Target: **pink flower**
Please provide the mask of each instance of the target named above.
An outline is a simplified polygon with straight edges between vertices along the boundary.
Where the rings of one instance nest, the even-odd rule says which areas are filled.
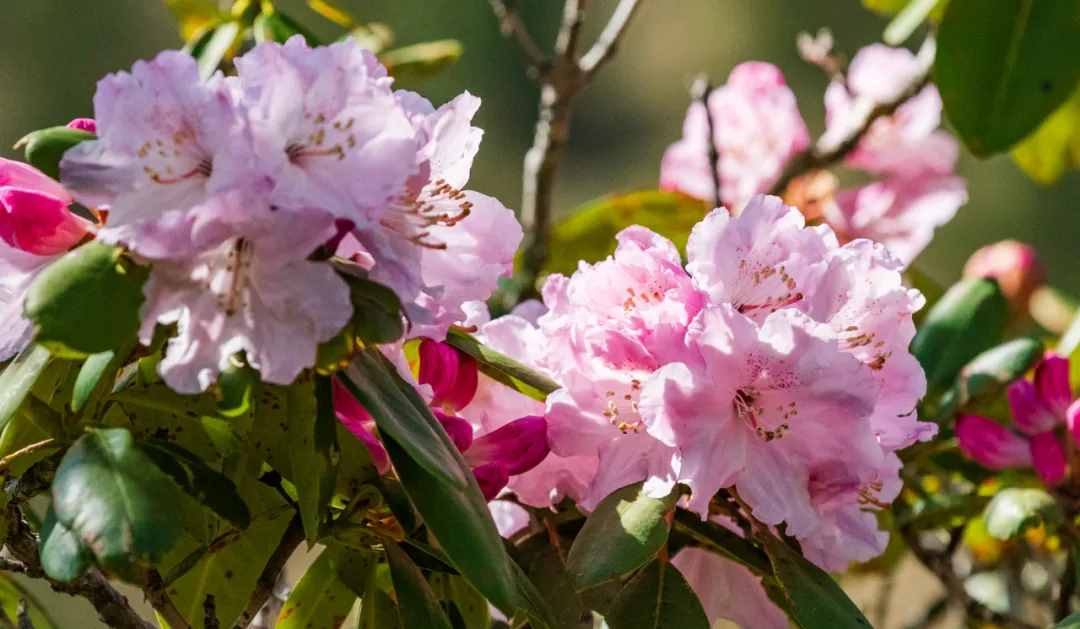
[[[23,300],[33,280],[48,264],[93,233],[94,226],[71,212],[68,208],[72,198],[62,186],[31,166],[0,158],[0,330],[0,361],[7,361],[29,344],[33,327],[23,314]]]
[[[366,410],[336,378],[333,382],[333,404],[336,417],[340,423],[364,445],[371,457],[373,463],[380,474],[386,474],[390,468],[389,456],[384,447],[375,434],[375,421]]]
[[[1074,402],[1069,382],[1069,360],[1049,352],[1036,367],[1033,382],[1025,379],[1014,382],[1007,391],[1013,418],[1013,423],[1019,434],[991,419],[966,414],[958,419],[955,431],[960,447],[964,453],[989,469],[1025,468],[1033,467],[1044,483],[1049,486],[1057,485],[1065,478],[1068,463],[1060,435],[1063,425],[1076,441],[1080,444],[1080,428],[1076,425],[1080,414],[1080,401]]]
[[[77,118],[70,121],[66,126],[69,128],[85,131],[89,133],[96,134],[97,132],[97,128],[96,121],[92,118]]]
[[[760,579],[743,566],[710,551],[695,547],[686,547],[679,551],[672,560],[672,565],[678,569],[700,600],[711,626],[721,619],[731,621],[745,629],[787,629],[790,624],[785,613],[770,600],[763,587]]]
[[[421,339],[419,347],[419,367],[418,382],[432,386],[434,397],[430,404],[435,407],[439,407],[452,411],[457,411],[467,406],[476,393],[477,387],[478,370],[475,360],[444,342]]]
[[[708,99],[708,117],[704,104],[696,102],[690,106],[684,126],[682,139],[668,148],[661,164],[661,187],[681,191],[699,198],[712,200],[717,197],[710,162],[708,140],[711,136],[718,158],[717,170],[720,183],[720,201],[728,207],[739,209],[755,194],[769,191],[790,158],[806,149],[809,144],[808,132],[798,110],[794,95],[787,86],[779,69],[767,63],[750,62],[738,65],[732,71],[726,84],[712,91]],[[712,121],[711,135],[709,117]]]

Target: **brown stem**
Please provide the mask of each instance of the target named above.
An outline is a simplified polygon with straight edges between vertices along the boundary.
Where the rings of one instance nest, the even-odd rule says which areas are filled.
[[[691,88],[691,97],[702,104],[707,122],[707,134],[708,158],[714,193],[711,207],[716,208],[722,206],[721,189],[721,179],[719,169],[719,154],[716,143],[716,124],[709,106],[709,99],[714,87],[704,75],[694,81]]]
[[[119,629],[155,629],[156,625],[143,619],[133,610],[125,597],[114,589],[97,569],[92,569],[80,577],[69,582],[61,582],[49,578],[42,569],[38,549],[38,538],[25,522],[18,508],[9,507],[10,530],[6,543],[7,550],[22,564],[17,570],[30,577],[46,580],[54,591],[87,599],[96,610],[100,618],[107,626]],[[16,565],[9,562],[3,566],[5,570]]]
[[[191,626],[176,607],[169,596],[161,575],[154,569],[148,569],[145,574],[144,591],[152,607],[168,624],[171,629],[191,629]]]
[[[289,558],[304,539],[304,533],[301,519],[298,513],[291,520],[281,540],[257,580],[255,590],[249,600],[248,604],[235,625],[235,629],[244,629],[250,625],[273,592],[278,577]]]
[[[45,448],[56,446],[56,441],[52,437],[44,440],[30,444],[5,456],[0,459],[0,474],[5,473],[10,465],[15,461],[22,457],[33,453]]]
[[[535,41],[518,13],[514,2],[507,0],[490,0],[490,4],[495,15],[499,22],[500,30],[504,36],[514,39],[530,65],[536,71],[540,71],[547,63],[546,56]]]
[[[857,146],[876,120],[892,114],[912,97],[919,93],[929,83],[935,48],[935,43],[932,37],[928,37],[919,52],[920,71],[913,76],[905,87],[890,101],[877,104],[864,113],[859,121],[847,134],[835,139],[824,135],[806,152],[790,160],[787,166],[770,192],[778,195],[782,194],[792,180],[806,173],[831,166],[842,160]]]

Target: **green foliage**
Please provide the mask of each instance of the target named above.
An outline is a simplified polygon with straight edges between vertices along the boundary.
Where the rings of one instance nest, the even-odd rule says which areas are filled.
[[[130,343],[137,331],[140,323],[139,311],[144,299],[142,288],[149,271],[126,258],[121,249],[97,242],[91,242],[68,253],[41,272],[30,287],[25,302],[26,315],[34,322],[37,340],[56,354],[63,356],[78,357],[117,349]]]
[[[57,126],[32,132],[18,141],[15,148],[22,148],[27,162],[54,179],[60,179],[59,164],[65,152],[74,146],[84,141],[94,139],[95,135],[83,130],[70,128],[65,126]]]
[[[681,193],[656,190],[643,190],[605,196],[572,210],[565,219],[553,226],[549,246],[551,253],[546,270],[550,272],[571,273],[575,271],[579,260],[590,262],[601,260],[613,252],[616,244],[614,236],[623,229],[634,224],[646,227],[672,240],[680,249],[684,248],[691,229],[706,213],[706,202]]]
[[[243,29],[241,23],[235,20],[227,20],[207,26],[193,36],[185,47],[185,51],[189,53],[196,59],[200,77],[206,80],[216,72],[224,61],[230,56],[239,44]]]
[[[393,49],[380,54],[379,59],[386,67],[389,73],[399,81],[411,85],[437,75],[456,62],[463,53],[463,47],[459,41],[452,39],[446,39],[421,43]]]
[[[775,574],[775,580],[783,596],[789,616],[801,629],[829,629],[870,628],[870,624],[859,609],[847,596],[832,577],[804,558],[801,553],[771,535],[766,534],[761,537]]]
[[[529,397],[543,402],[549,394],[558,389],[559,385],[548,377],[513,359],[484,345],[472,336],[458,328],[452,328],[448,331],[446,342],[475,359],[481,372]]]
[[[57,520],[55,511],[50,505],[43,522],[40,535],[40,557],[44,571],[51,578],[64,582],[74,580],[83,574],[92,564],[93,556],[71,529]]]
[[[913,32],[930,16],[939,21],[948,0],[904,0],[901,8],[895,12],[895,16],[883,33],[883,38],[886,43],[893,46],[898,46],[908,39]],[[874,4],[874,0],[863,0],[865,5]]]
[[[1070,615],[1060,621],[1055,625],[1055,629],[1080,629],[1080,612],[1078,612]]]
[[[0,574],[0,607],[8,620],[16,620],[21,602],[25,601],[27,608],[27,615],[32,629],[52,629],[56,626],[49,617],[47,610],[31,593],[26,590],[14,579],[4,574]],[[20,623],[18,629],[25,629],[25,626]]]
[[[189,451],[169,441],[153,440],[141,444],[143,451],[152,459],[159,469],[166,473],[183,491],[224,519],[240,529],[247,528],[251,522],[251,514],[232,480],[208,465],[201,459]]]
[[[93,429],[75,442],[65,455],[58,468],[52,485],[53,507],[58,522],[71,530],[101,566],[129,578],[133,577],[136,564],[159,562],[181,536],[181,524],[168,507],[177,503],[175,486],[135,444],[130,432],[124,429]],[[43,553],[54,547],[45,544]]]
[[[270,42],[283,43],[295,35],[301,35],[310,46],[316,46],[320,44],[317,37],[293,19],[275,8],[261,12],[254,22],[252,28],[255,43]]]
[[[709,629],[709,622],[698,598],[678,570],[667,561],[655,560],[629,581],[613,603],[612,610],[605,618],[610,629],[661,629],[672,627],[683,629]]]
[[[110,350],[89,355],[80,368],[74,384],[72,403],[72,410],[77,412],[83,408],[90,399],[101,381],[110,370],[115,371],[116,351]]]
[[[1042,343],[1030,338],[1018,338],[990,349],[980,354],[960,370],[955,387],[950,393],[952,400],[959,408],[979,399],[991,399],[1000,395],[1008,384],[1021,377],[1040,360],[1043,353]]]
[[[1028,136],[1013,148],[1012,155],[1015,162],[1034,180],[1043,184],[1053,183],[1067,170],[1080,168],[1080,88],[1072,93],[1069,99],[1043,122],[1036,131]]]
[[[339,574],[338,569],[347,552],[335,547],[325,549],[306,572],[287,599],[274,626],[278,629],[304,629],[316,627],[338,627],[349,613],[358,598],[358,594]],[[364,562],[352,562],[348,567],[356,572],[351,576],[356,584],[365,583],[372,564]]]
[[[643,483],[635,483],[612,493],[599,503],[574,541],[567,557],[567,568],[579,590],[590,588],[628,573],[648,563],[666,543],[670,526],[666,518],[673,508],[678,496],[677,490],[663,498],[651,498],[644,493]]]
[[[975,155],[986,156],[1007,150],[1034,130],[1075,91],[1080,77],[1080,8],[1080,4],[1067,0],[950,0],[939,30],[939,43],[934,73],[948,117],[967,146]]]
[[[12,361],[6,366],[0,376],[0,431],[4,430],[14,417],[51,360],[51,354],[47,349],[37,344],[32,344],[25,349]]]
[[[982,279],[966,279],[952,286],[928,313],[911,344],[911,351],[918,360],[926,373],[929,397],[939,394],[952,384],[960,369],[979,353],[991,347],[1000,339],[1008,314],[1008,304],[995,281]]]
[[[451,624],[439,604],[434,593],[418,567],[396,544],[389,543],[384,546],[396,595],[400,606],[402,619],[406,627],[423,627],[433,629],[451,629]]]
[[[995,538],[1003,540],[1011,539],[1030,527],[1042,524],[1054,524],[1061,521],[1062,516],[1056,500],[1044,490],[1035,488],[1007,488],[998,492],[986,507],[983,515],[985,520],[987,532]]]
[[[178,22],[181,37],[186,41],[196,37],[199,32],[209,24],[225,17],[219,8],[217,0],[165,0],[165,4],[172,13]]]

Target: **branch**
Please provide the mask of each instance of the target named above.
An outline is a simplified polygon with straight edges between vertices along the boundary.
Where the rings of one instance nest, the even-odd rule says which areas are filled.
[[[298,513],[291,520],[283,536],[257,580],[256,587],[245,609],[238,619],[234,629],[244,629],[249,626],[272,594],[278,577],[289,558],[304,539],[304,533],[301,519]]]
[[[15,507],[9,507],[10,527],[6,545],[10,552],[22,565],[5,562],[2,568],[16,570],[30,577],[46,580],[54,591],[85,598],[93,605],[102,621],[108,626],[118,629],[156,629],[156,625],[142,619],[131,607],[126,598],[112,587],[101,573],[93,569],[77,579],[67,583],[54,580],[47,576],[41,566],[39,554],[37,537],[25,522],[19,509]]]
[[[639,0],[622,0],[614,11],[609,21],[590,50],[582,58],[580,64],[582,72],[587,76],[592,75],[596,70],[613,57],[625,33],[628,26],[640,5]]]
[[[707,134],[708,158],[714,193],[712,208],[721,207],[722,203],[721,192],[721,179],[719,169],[719,155],[716,143],[716,124],[709,106],[709,99],[714,89],[706,76],[702,75],[695,80],[691,87],[691,98],[701,103],[703,107],[707,123]]]
[[[517,11],[512,1],[502,0],[489,0],[492,10],[499,22],[500,30],[505,37],[514,39],[530,65],[537,70],[542,70],[548,63],[546,56],[532,37]]]
[[[149,569],[145,574],[145,583],[143,589],[152,607],[168,624],[171,629],[191,629],[190,625],[176,607],[169,596],[161,575],[154,569]]]
[[[918,54],[920,69],[891,101],[876,104],[864,103],[865,107],[859,119],[846,134],[835,138],[823,134],[808,152],[802,154],[791,160],[771,190],[771,194],[781,195],[792,180],[811,171],[829,167],[845,158],[860,142],[875,122],[880,118],[891,115],[912,97],[919,93],[929,82],[936,47],[933,37],[928,37],[924,42]]]

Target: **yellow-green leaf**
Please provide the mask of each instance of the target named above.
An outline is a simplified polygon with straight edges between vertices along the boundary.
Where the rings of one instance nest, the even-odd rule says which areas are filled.
[[[1012,151],[1013,160],[1034,180],[1043,184],[1053,183],[1068,169],[1080,167],[1080,88],[1063,105],[1047,118],[1037,130],[1019,143]]]

